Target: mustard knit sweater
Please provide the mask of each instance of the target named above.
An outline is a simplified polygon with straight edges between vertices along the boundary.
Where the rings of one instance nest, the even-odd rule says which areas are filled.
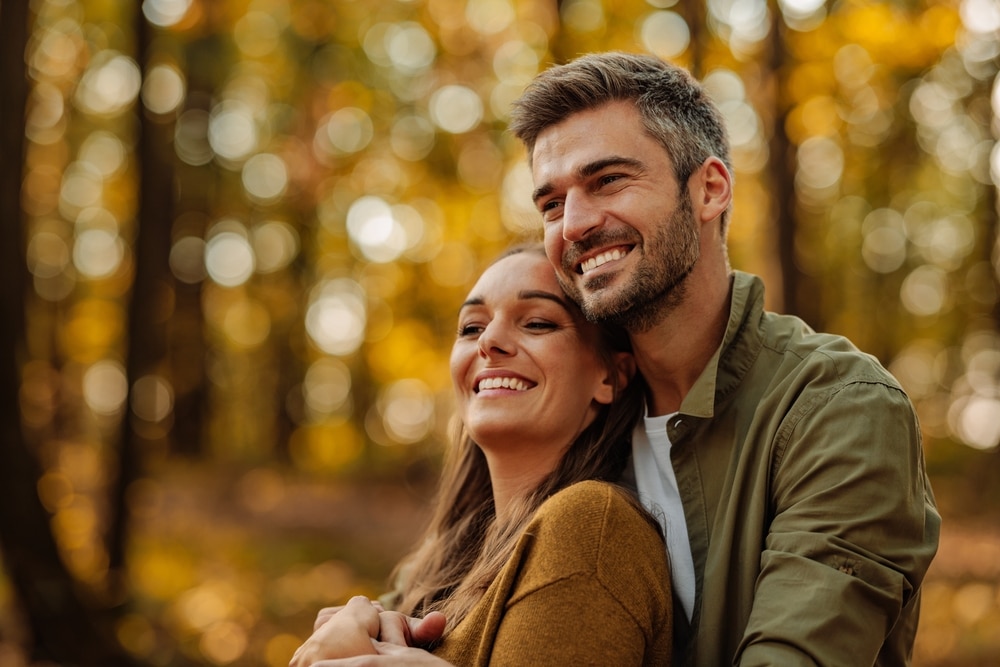
[[[586,665],[630,666],[671,664],[672,612],[670,581],[665,547],[655,528],[625,498],[622,491],[607,483],[587,481],[566,488],[545,501],[521,536],[509,561],[468,616],[444,638],[434,654],[460,667],[488,666],[556,667]]]

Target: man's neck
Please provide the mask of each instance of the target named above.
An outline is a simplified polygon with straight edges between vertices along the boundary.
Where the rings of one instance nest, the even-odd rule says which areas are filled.
[[[730,310],[730,275],[702,280],[690,290],[685,301],[672,311],[658,324],[649,330],[630,335],[637,364],[649,388],[648,415],[652,417],[677,412],[683,400],[705,368],[724,338]]]

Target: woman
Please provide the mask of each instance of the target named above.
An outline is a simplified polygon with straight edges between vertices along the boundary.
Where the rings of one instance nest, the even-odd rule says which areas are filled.
[[[411,616],[444,615],[448,622],[443,639],[432,648],[434,655],[457,665],[669,664],[671,644],[671,596],[665,549],[657,525],[628,493],[613,484],[627,463],[630,432],[643,407],[640,382],[629,382],[635,368],[625,340],[589,323],[562,291],[540,245],[514,249],[485,270],[460,310],[458,334],[450,358],[461,432],[446,461],[435,512],[421,546],[400,565],[403,583],[395,609]],[[368,638],[379,636],[379,608],[357,598],[318,630],[293,658],[292,667],[312,664],[319,659],[375,652]]]

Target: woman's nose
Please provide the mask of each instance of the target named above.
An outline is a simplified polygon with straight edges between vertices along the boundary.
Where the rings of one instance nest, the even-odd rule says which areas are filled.
[[[500,355],[506,356],[513,353],[513,345],[507,332],[502,324],[495,321],[487,325],[478,338],[479,353],[483,358],[488,358]]]

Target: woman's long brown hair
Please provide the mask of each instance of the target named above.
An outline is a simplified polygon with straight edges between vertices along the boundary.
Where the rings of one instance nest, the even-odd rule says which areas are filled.
[[[643,382],[636,376],[624,387],[615,386],[615,401],[603,406],[594,420],[572,443],[557,466],[532,492],[515,505],[503,521],[497,520],[486,458],[456,418],[451,445],[447,451],[434,510],[428,528],[416,549],[398,565],[393,575],[397,585],[397,610],[415,616],[422,616],[431,611],[441,611],[447,616],[449,630],[462,620],[483,595],[509,558],[520,535],[544,500],[558,491],[577,482],[594,479],[615,482],[620,478],[629,457],[631,432],[643,409]],[[622,331],[602,329],[598,352],[610,371],[615,369],[613,351],[630,351],[627,335]],[[496,260],[521,252],[545,253],[540,243],[514,247]]]

